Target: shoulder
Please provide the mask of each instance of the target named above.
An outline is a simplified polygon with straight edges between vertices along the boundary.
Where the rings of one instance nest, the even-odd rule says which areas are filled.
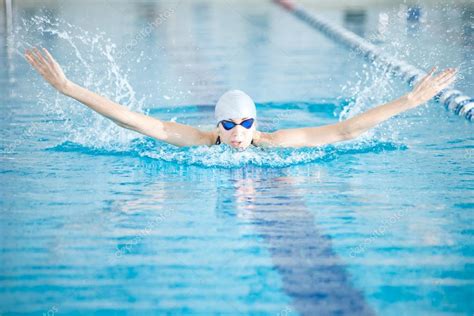
[[[217,130],[214,130],[210,131],[203,131],[201,135],[202,140],[202,144],[205,145],[210,146],[215,145],[218,135]]]
[[[302,129],[284,129],[268,133],[260,132],[256,132],[255,136],[256,136],[255,142],[258,146],[267,147],[300,147],[307,146],[306,135]]]
[[[274,133],[268,133],[257,131],[256,131],[254,135],[253,141],[254,145],[261,147],[271,147],[276,146],[278,145],[278,141],[276,137],[277,135]]]

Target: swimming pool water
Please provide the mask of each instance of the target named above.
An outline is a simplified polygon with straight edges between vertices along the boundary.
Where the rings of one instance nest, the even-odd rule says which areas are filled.
[[[210,129],[213,125],[213,105],[221,93],[234,87],[244,90],[257,100],[259,123],[263,130],[335,123],[343,111],[351,115],[400,95],[408,90],[396,77],[392,79],[270,3],[222,2],[106,2],[82,4],[53,2],[40,8],[35,2],[15,3],[14,38],[6,40],[6,29],[2,28],[0,84],[1,128],[0,314],[30,314],[234,314],[313,315],[341,314],[360,315],[471,315],[474,311],[473,170],[474,142],[472,124],[432,103],[393,119],[355,141],[317,148],[263,150],[256,148],[238,154],[225,147],[175,148],[118,128],[77,103],[53,92],[15,51],[28,43],[48,47],[74,81],[153,116]],[[423,27],[443,22],[443,5],[423,5],[426,21],[419,24],[420,32],[398,33],[396,40],[379,43],[396,51],[417,51],[406,59],[418,65],[438,60],[445,66],[461,65],[464,75],[458,84],[467,94],[472,94],[472,59],[467,52],[473,39],[460,31],[473,20],[464,18],[469,7],[458,6],[449,11],[454,31],[444,33]],[[364,8],[365,19],[348,19],[371,35],[382,12],[396,21],[400,6]],[[448,38],[459,33],[454,50],[446,50],[442,43],[433,43],[436,48],[423,56],[424,42],[436,35]],[[348,11],[327,9],[319,12],[347,24]],[[388,24],[388,35],[393,36],[400,24]],[[151,21],[157,26],[146,29]]]

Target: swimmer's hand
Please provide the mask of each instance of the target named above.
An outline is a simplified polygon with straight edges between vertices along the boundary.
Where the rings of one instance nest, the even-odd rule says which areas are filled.
[[[407,98],[410,104],[414,107],[421,105],[428,101],[441,91],[447,87],[455,81],[456,77],[457,70],[454,68],[448,68],[446,69],[436,76],[432,76],[437,67],[433,67],[429,73],[421,80],[417,83],[411,92],[407,94]]]
[[[70,81],[66,77],[61,67],[51,55],[46,48],[42,48],[43,54],[41,52],[38,48],[34,48],[31,50],[26,50],[25,57],[27,60],[42,77],[56,89],[60,92],[64,94]]]

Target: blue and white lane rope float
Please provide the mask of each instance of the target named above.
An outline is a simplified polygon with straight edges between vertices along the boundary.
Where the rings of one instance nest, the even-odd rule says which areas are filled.
[[[325,20],[309,12],[300,5],[290,0],[272,0],[294,15],[322,33],[340,43],[358,52],[371,61],[376,61],[385,64],[392,72],[398,75],[409,84],[415,84],[426,75],[426,72],[402,60],[400,60],[388,55],[375,45],[343,27]],[[463,116],[470,121],[474,121],[474,99],[468,96],[464,95],[461,91],[453,89],[444,89],[434,98],[441,104],[458,115]]]

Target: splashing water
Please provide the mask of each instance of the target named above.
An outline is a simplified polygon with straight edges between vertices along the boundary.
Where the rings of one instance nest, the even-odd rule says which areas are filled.
[[[35,16],[29,20],[22,20],[22,26],[17,29],[15,33],[16,52],[21,55],[28,48],[42,46],[36,39],[41,38],[55,38],[62,44],[66,43],[71,49],[66,52],[54,53],[54,47],[48,47],[59,61],[66,74],[76,82],[88,89],[126,106],[132,111],[143,112],[144,98],[138,100],[135,93],[127,78],[127,74],[122,70],[114,59],[115,51],[115,45],[101,32],[92,34],[76,26],[59,19],[51,19],[43,15]],[[55,126],[67,132],[62,141],[71,141],[84,146],[113,149],[125,148],[137,137],[131,132],[119,127],[109,120],[98,115],[91,115],[91,111],[87,107],[79,106],[77,102],[57,94],[53,97],[50,89],[41,89],[34,83],[35,90],[39,91],[37,96],[38,104],[46,115],[52,119],[63,121],[62,126]],[[68,62],[61,62],[61,58]]]
[[[405,145],[388,142],[372,141],[363,141],[356,143],[332,146],[293,149],[293,148],[264,149],[256,147],[251,147],[244,151],[239,152],[224,144],[219,146],[207,147],[202,146],[179,148],[166,144],[159,144],[151,139],[141,141],[137,139],[127,150],[115,150],[86,147],[70,141],[62,143],[47,150],[62,152],[76,152],[93,155],[113,155],[154,159],[182,165],[192,165],[204,167],[237,168],[249,165],[260,167],[279,168],[300,164],[332,161],[346,155],[383,152],[408,149]]]

